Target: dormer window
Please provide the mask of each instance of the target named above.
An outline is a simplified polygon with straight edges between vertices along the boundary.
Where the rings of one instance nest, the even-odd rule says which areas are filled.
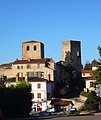
[[[36,51],[36,44],[34,47],[34,51]]]
[[[29,46],[27,46],[26,50],[29,51]]]

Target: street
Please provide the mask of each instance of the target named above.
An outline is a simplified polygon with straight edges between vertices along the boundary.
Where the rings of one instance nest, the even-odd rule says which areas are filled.
[[[90,115],[88,116],[75,116],[61,117],[57,117],[47,118],[49,117],[45,118],[45,120],[101,120],[101,115]],[[43,119],[44,120],[44,117]]]
[[[57,115],[43,116],[33,116],[27,117],[19,118],[5,119],[8,120],[101,120],[101,113],[94,113],[96,114],[87,115],[73,116],[60,115],[62,116],[58,115]]]

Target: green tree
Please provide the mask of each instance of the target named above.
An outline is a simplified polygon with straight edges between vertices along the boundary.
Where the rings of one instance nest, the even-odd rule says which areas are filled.
[[[101,84],[101,47],[99,46],[98,45],[99,55],[100,56],[99,60],[96,72],[95,71],[96,80],[96,84]]]
[[[60,74],[62,75],[59,81],[57,82],[56,83],[54,89],[54,93],[55,97],[69,98],[72,97],[78,96],[82,88],[82,82],[81,78],[76,70],[75,65],[74,63],[70,52],[66,52],[65,62],[64,60],[63,64],[58,64],[61,65],[62,70]]]
[[[30,100],[32,99],[31,88],[29,84],[25,81],[21,81],[16,84],[18,85],[16,85],[12,87],[13,86],[9,87],[11,86],[7,87],[0,87],[0,110],[1,108],[4,116],[5,117],[13,117],[29,115],[29,113],[31,110],[32,101]]]
[[[97,68],[98,62],[95,58],[91,63],[92,67],[96,66]]]
[[[66,52],[65,60],[63,65],[70,68],[74,68],[74,63],[70,52]]]
[[[99,60],[101,63],[101,47],[99,46],[98,47],[100,57]]]
[[[18,88],[24,88],[29,87],[29,83],[27,81],[23,80],[22,80],[18,82],[15,87]]]
[[[84,67],[85,70],[91,70],[92,68],[92,64],[91,63],[87,61]]]
[[[84,105],[84,109],[87,110],[98,110],[99,104],[99,97],[97,97],[95,92],[93,92],[89,93],[89,94],[86,101],[85,101]]]

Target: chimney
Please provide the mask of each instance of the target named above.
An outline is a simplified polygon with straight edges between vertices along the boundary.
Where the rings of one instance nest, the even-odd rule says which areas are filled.
[[[16,61],[18,61],[18,58],[16,58]]]
[[[28,62],[29,61],[32,59],[28,58]]]
[[[16,82],[20,81],[19,80],[19,75],[17,73],[16,78]]]

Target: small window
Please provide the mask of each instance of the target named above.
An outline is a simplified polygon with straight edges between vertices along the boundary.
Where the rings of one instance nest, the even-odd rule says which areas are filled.
[[[94,83],[92,82],[90,82],[90,87],[93,87],[94,85]]]
[[[41,98],[41,93],[37,93],[37,98]]]
[[[39,82],[37,85],[37,88],[41,88],[41,84]]]
[[[20,77],[23,77],[23,73],[19,72],[21,73],[18,73],[19,78]]]
[[[27,49],[28,52],[29,50],[29,46],[28,45],[26,49]]]
[[[29,63],[27,66],[27,69],[30,69],[31,67],[31,65]]]
[[[23,66],[21,66],[21,69],[23,69]]]
[[[49,73],[48,75],[49,80],[50,82],[50,77],[51,77]]]
[[[44,78],[44,72],[41,72],[40,77],[43,78]]]
[[[77,57],[80,57],[80,53],[81,52],[77,51]]]
[[[85,76],[85,73],[83,73],[83,76]]]
[[[34,51],[36,51],[36,44],[34,47]]]
[[[46,71],[46,75],[49,75],[49,71]]]
[[[17,69],[19,69],[19,66],[17,66]]]
[[[34,97],[34,93],[32,93],[32,100]]]
[[[37,72],[34,72],[34,77],[37,77],[38,76]]]
[[[41,64],[37,64],[36,67],[37,68],[41,68]]]

